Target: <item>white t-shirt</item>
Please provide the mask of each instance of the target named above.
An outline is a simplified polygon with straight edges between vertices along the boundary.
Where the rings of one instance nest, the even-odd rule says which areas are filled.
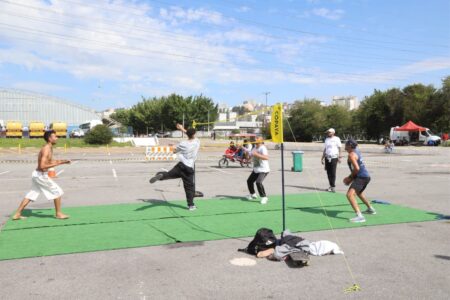
[[[325,143],[324,147],[325,153],[326,158],[338,158],[339,154],[339,148],[343,147],[342,146],[340,138],[336,136],[332,136],[334,137],[328,137],[325,139]]]
[[[179,160],[184,164],[189,167],[194,168],[194,164],[196,159],[197,159],[197,155],[200,145],[200,141],[196,138],[192,140],[186,140],[179,143],[176,148],[176,152],[178,155]]]
[[[268,160],[263,160],[255,156],[253,156],[253,169],[255,173],[266,173],[270,172],[270,169]],[[267,149],[264,145],[260,145],[259,148],[256,148],[252,151],[255,151],[263,155],[268,155],[268,151]]]

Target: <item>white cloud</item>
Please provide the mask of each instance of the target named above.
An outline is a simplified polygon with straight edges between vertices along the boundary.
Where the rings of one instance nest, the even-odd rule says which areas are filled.
[[[281,40],[267,35],[263,28],[245,26],[225,18],[219,13],[203,9],[182,9],[172,7],[152,13],[152,7],[136,2],[116,2],[110,7],[110,0],[86,1],[84,6],[56,0],[51,3],[35,0],[16,0],[17,6],[0,0],[0,16],[5,26],[0,24],[0,39],[3,45],[0,49],[0,64],[6,66],[11,64],[42,72],[51,71],[73,76],[77,79],[116,82],[123,95],[110,94],[110,99],[120,99],[132,92],[148,96],[159,96],[174,92],[187,95],[207,91],[211,83],[216,85],[289,83],[306,84],[353,82],[377,82],[391,78],[404,78],[410,75],[449,68],[450,58],[431,59],[387,72],[346,76],[318,68],[294,68],[301,65],[303,53],[313,45],[329,43],[326,37],[302,37],[286,34]],[[39,92],[55,91],[58,87],[48,83],[17,81],[16,88],[33,89]],[[222,27],[212,26],[191,26],[199,23],[227,25]],[[106,7],[100,10],[98,6]],[[109,98],[104,94],[103,99]]]
[[[173,6],[168,9],[164,8],[160,9],[160,15],[162,19],[170,22],[171,24],[176,25],[195,22],[199,22],[219,25],[225,23],[225,19],[223,17],[220,13],[214,11],[210,11],[202,8],[198,9],[186,9],[179,7]]]
[[[340,9],[331,10],[326,8],[316,8],[318,9],[313,9],[312,12],[314,15],[318,16],[331,20],[337,20],[341,19],[345,12],[344,10]]]
[[[244,13],[250,11],[250,8],[247,6],[243,6],[239,7],[236,11],[242,13]]]

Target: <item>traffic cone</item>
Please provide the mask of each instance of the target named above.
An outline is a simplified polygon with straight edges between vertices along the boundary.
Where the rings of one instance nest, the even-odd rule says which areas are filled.
[[[48,171],[48,177],[51,178],[55,178],[57,177],[56,174],[55,168],[49,168]]]

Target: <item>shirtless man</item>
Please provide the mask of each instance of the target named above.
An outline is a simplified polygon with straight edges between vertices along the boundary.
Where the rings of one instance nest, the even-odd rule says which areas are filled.
[[[44,132],[44,139],[48,143],[41,148],[38,157],[38,167],[32,174],[32,187],[23,200],[13,217],[13,220],[18,220],[26,218],[20,215],[25,208],[31,201],[35,202],[40,195],[41,191],[48,200],[54,200],[55,208],[55,217],[58,219],[66,219],[70,217],[61,212],[61,197],[63,193],[62,189],[51,179],[48,176],[48,169],[63,164],[70,164],[71,160],[52,160],[53,147],[58,139],[54,130]]]

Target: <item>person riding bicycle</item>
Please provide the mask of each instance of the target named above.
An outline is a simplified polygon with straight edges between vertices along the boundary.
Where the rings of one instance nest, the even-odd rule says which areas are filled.
[[[234,153],[238,150],[234,142],[235,141],[231,141],[229,145],[229,148],[227,149],[231,150],[229,151]]]

